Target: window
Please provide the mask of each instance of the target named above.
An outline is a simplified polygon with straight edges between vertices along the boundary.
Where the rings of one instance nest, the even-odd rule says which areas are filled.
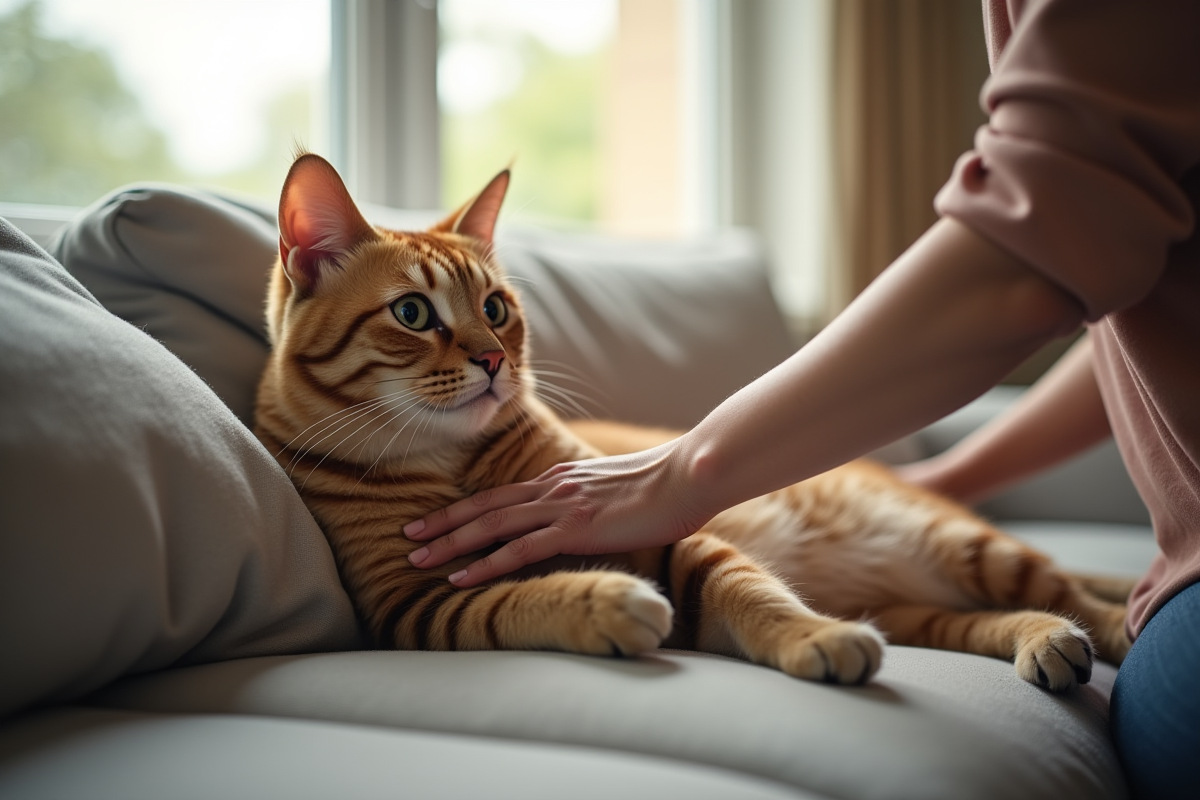
[[[437,67],[438,98],[441,116],[441,187],[444,204],[458,204],[475,193],[499,169],[514,161],[514,175],[508,205],[525,220],[595,222],[601,214],[602,158],[602,96],[610,62],[617,7],[616,0],[576,0],[570,3],[536,0],[442,0],[439,5],[440,46]]]
[[[274,200],[298,143],[331,158],[360,202],[424,209],[460,204],[512,160],[515,174],[505,219],[515,222],[588,227],[623,234],[662,238],[738,223],[759,231],[777,275],[776,289],[791,316],[818,319],[825,307],[829,204],[828,71],[832,0],[797,3],[741,3],[731,0],[116,0],[0,0],[0,202],[80,206],[129,181],[162,180],[222,187]]]
[[[103,0],[0,0],[0,202],[86,205],[123,182],[158,180],[214,185],[267,198],[277,196],[295,143],[319,150],[327,146],[325,89],[329,66],[329,5],[327,0]]]
[[[440,36],[437,76],[441,126],[442,203],[454,204],[473,194],[494,171],[512,161],[515,169],[509,203],[511,216],[521,221],[552,225],[581,224],[613,232],[656,236],[681,234],[688,226],[685,115],[689,112],[685,62],[685,27],[699,4],[688,0],[572,0],[441,0],[438,7]]]

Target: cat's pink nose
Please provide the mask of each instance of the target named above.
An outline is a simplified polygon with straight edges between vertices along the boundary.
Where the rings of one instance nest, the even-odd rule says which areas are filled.
[[[477,356],[469,359],[474,363],[484,368],[490,379],[493,378],[497,373],[500,368],[506,352],[502,350],[494,350],[482,353]]]

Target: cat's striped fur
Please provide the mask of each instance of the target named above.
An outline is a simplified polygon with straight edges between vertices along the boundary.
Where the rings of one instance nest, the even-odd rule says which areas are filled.
[[[429,232],[405,233],[373,228],[362,219],[332,167],[314,155],[300,156],[284,187],[280,210],[281,250],[268,297],[268,322],[273,348],[258,394],[257,434],[288,472],[329,539],[345,585],[379,646],[414,649],[552,649],[591,654],[634,654],[664,643],[744,657],[802,678],[861,684],[881,665],[883,633],[893,642],[966,651],[1015,660],[1021,677],[1058,691],[1089,679],[1093,636],[1103,657],[1118,663],[1127,649],[1121,604],[1100,599],[1079,580],[1056,571],[1045,557],[1000,533],[959,506],[901,484],[886,469],[861,461],[728,510],[694,535],[673,545],[595,560],[563,559],[482,587],[460,590],[446,581],[468,558],[426,571],[411,567],[406,556],[417,547],[401,534],[401,525],[488,487],[529,479],[564,461],[647,446],[671,434],[608,423],[564,423],[536,397],[519,297],[491,252],[491,236],[509,176],[502,172],[476,199]]]

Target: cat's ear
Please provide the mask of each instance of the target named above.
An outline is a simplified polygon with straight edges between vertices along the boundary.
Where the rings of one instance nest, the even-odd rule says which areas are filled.
[[[357,244],[378,236],[365,220],[355,205],[336,170],[320,156],[309,153],[299,156],[293,164],[284,183],[279,210],[280,253],[285,273],[297,291],[307,295],[315,291],[325,272],[341,268],[342,257]]]
[[[434,231],[449,232],[471,237],[490,245],[493,240],[494,231],[510,180],[510,169],[505,169],[495,176],[483,190],[474,198],[433,228]]]

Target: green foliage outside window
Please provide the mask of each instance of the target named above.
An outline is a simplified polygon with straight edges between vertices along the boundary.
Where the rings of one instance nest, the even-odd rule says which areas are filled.
[[[84,206],[122,184],[145,181],[170,181],[216,186],[270,199],[276,197],[288,167],[295,142],[305,143],[309,135],[311,94],[306,84],[291,88],[274,97],[265,111],[267,135],[258,159],[234,171],[212,175],[192,174],[177,164],[170,151],[167,136],[149,118],[137,96],[124,85],[110,56],[102,48],[49,37],[41,30],[41,3],[31,0],[0,17],[0,201]]]
[[[120,81],[109,57],[103,51],[43,36],[39,30],[40,4],[30,1],[0,19],[0,199],[14,202],[77,204],[89,202],[116,185],[151,174],[168,180],[180,177],[169,156],[164,135],[149,122],[137,98]]]
[[[600,181],[599,132],[599,98],[604,54],[561,55],[525,35],[514,42],[524,63],[524,81],[515,93],[475,113],[452,114],[443,111],[443,200],[448,205],[457,205],[480,190],[489,178],[512,161],[513,181],[506,205],[506,215],[515,220],[557,223],[585,223],[597,219]]]
[[[43,30],[41,2],[31,0],[0,16],[0,201],[84,206],[123,184],[146,181],[168,181],[222,187],[272,200],[279,193],[295,143],[310,144],[312,88],[302,83],[276,95],[265,110],[267,131],[260,154],[251,164],[224,174],[195,174],[182,167],[172,155],[167,134],[152,120],[138,96],[124,83],[109,53],[99,46],[52,37]],[[505,41],[521,58],[523,79],[516,92],[474,113],[443,113],[443,201],[454,206],[472,196],[500,169],[513,163],[514,176],[506,213],[515,220],[586,223],[597,219],[600,181],[599,108],[604,52],[564,56],[526,33]]]

